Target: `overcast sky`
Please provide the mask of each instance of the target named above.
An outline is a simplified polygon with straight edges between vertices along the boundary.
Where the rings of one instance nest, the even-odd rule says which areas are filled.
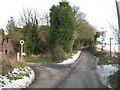
[[[113,23],[117,25],[117,22],[116,15],[117,17],[115,5],[115,0],[66,0],[71,3],[69,4],[72,6],[74,5],[79,6],[81,11],[86,14],[86,19],[95,27],[99,30],[103,30],[100,28],[105,28],[103,29],[107,31],[106,41],[109,41],[109,38],[112,37],[113,37],[111,30],[109,27],[109,25],[107,21],[110,21],[108,22]],[[58,5],[61,0],[1,0],[0,5],[0,28],[6,29],[5,28],[5,27],[9,18],[10,19],[11,15],[12,16],[16,22],[17,22],[20,16],[20,13],[22,13],[22,9],[25,8],[33,8],[39,10],[41,16],[44,12],[49,12],[49,10],[52,6],[53,4]],[[120,1],[120,0],[117,0],[119,1]]]

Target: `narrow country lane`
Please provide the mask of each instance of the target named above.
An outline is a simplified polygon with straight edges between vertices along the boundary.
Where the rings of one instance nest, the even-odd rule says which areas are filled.
[[[72,72],[70,74],[64,81],[64,82],[61,83],[61,85],[59,85],[59,88],[108,88],[104,85],[103,85],[99,79],[99,77],[96,71],[96,67],[95,60],[91,54],[86,50],[83,50],[81,54],[81,58],[80,56],[78,63],[77,61],[77,64],[74,68]]]
[[[91,54],[85,49],[83,49],[81,55],[77,61],[73,64],[71,65],[61,65],[45,63],[28,63],[33,69],[35,71],[36,75],[35,81],[31,84],[29,88],[108,88],[104,85],[103,85],[99,79],[99,77],[96,71],[96,67],[95,60]]]

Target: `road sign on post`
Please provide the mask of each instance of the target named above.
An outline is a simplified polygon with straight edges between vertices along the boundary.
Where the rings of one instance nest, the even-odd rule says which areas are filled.
[[[21,55],[23,52],[23,48],[24,40],[20,40],[21,48]]]
[[[24,40],[20,40],[21,48],[21,62],[23,59],[23,48]]]

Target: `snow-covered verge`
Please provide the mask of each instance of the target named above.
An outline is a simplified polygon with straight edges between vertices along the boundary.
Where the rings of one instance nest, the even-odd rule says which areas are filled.
[[[68,59],[63,61],[63,62],[57,64],[71,64],[75,62],[78,58],[81,52],[82,51],[78,51],[77,53],[72,55],[72,57]]]
[[[109,81],[108,77],[113,74],[117,71],[118,71],[118,65],[113,64],[111,65],[103,65],[97,66],[97,71],[100,77],[100,79],[104,85],[105,85],[110,88],[112,88],[109,82]]]
[[[114,51],[118,52],[120,49],[117,48],[119,48],[118,45],[119,44],[111,44],[111,51],[116,52]],[[105,45],[105,47],[103,47],[103,49],[110,51],[110,45]],[[98,48],[102,48],[102,46],[103,45],[98,44],[100,45],[97,45]]]
[[[30,67],[26,66],[24,68],[20,67],[22,68],[14,68],[14,69],[10,74],[10,72],[7,74],[3,76],[4,75],[0,75],[0,90],[3,88],[25,88],[29,86],[31,84],[35,77],[35,73],[34,72]]]

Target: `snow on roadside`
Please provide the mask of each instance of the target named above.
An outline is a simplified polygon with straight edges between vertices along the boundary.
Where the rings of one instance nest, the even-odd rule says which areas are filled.
[[[118,52],[118,44],[111,44],[111,51],[116,52],[114,51]],[[106,46],[102,48],[109,51],[110,51],[110,45],[105,45]],[[97,45],[97,47],[101,48],[101,45],[99,45],[101,44]]]
[[[26,66],[27,67],[21,68],[17,69],[19,68],[13,68],[15,69],[11,72],[13,73],[8,73],[8,74],[4,76],[0,75],[0,90],[3,88],[25,88],[29,86],[31,84],[35,77],[35,73],[34,72],[31,68]],[[13,80],[8,79],[8,77],[12,77],[10,78],[17,77],[21,77],[21,79],[16,79],[18,80],[11,79]]]
[[[97,67],[97,71],[100,77],[100,79],[104,85],[105,85],[110,88],[111,88],[111,85],[110,85],[108,77],[113,74],[117,71],[118,71],[118,65],[112,64],[110,65],[101,65]]]
[[[74,53],[72,57],[68,59],[63,61],[63,62],[57,64],[71,64],[75,62],[78,58],[81,52],[82,51],[78,51],[75,55]]]

